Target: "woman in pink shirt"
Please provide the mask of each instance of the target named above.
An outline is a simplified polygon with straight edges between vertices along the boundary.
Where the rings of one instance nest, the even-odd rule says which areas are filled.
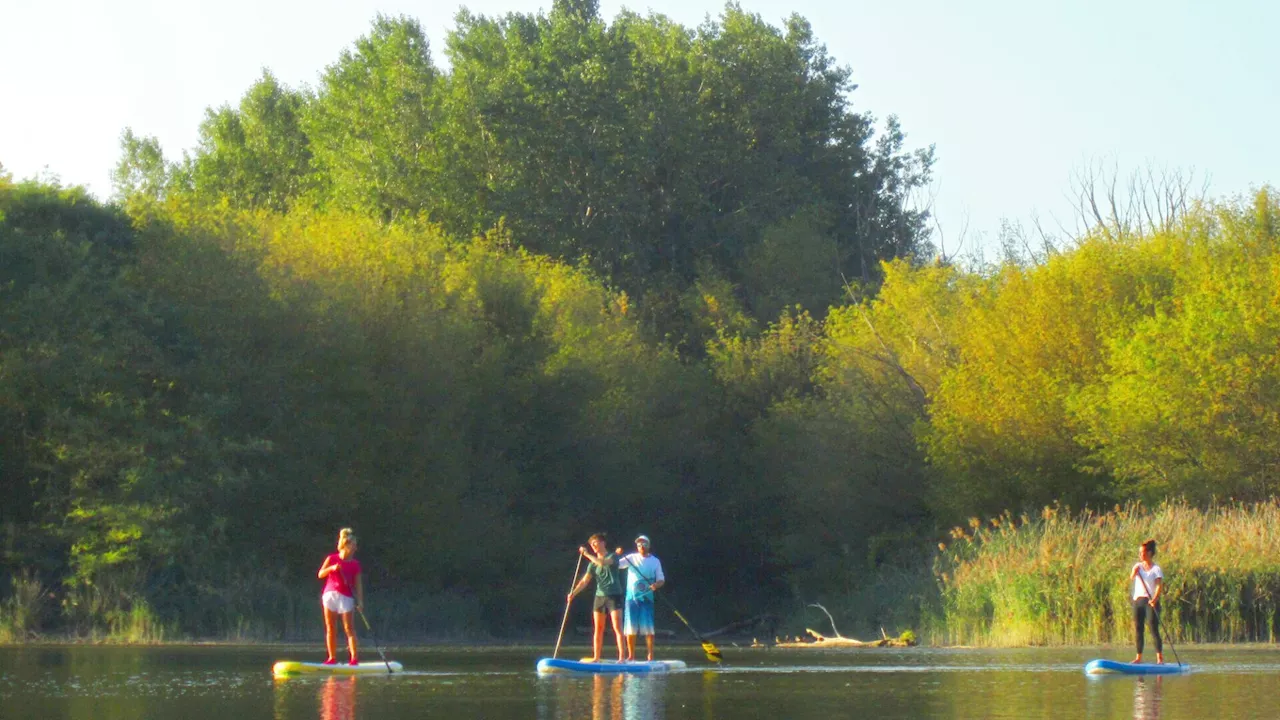
[[[335,618],[340,615],[347,639],[351,665],[358,665],[358,647],[353,620],[353,611],[358,608],[363,610],[363,592],[360,563],[353,558],[357,547],[357,541],[352,528],[343,528],[340,532],[336,552],[326,557],[318,573],[318,578],[326,580],[321,598],[325,623],[327,658],[323,664],[336,664],[336,641]]]

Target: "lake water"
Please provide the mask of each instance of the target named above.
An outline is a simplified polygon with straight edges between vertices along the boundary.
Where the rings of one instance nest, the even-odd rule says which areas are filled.
[[[47,646],[0,648],[0,718],[242,720],[450,718],[628,720],[740,718],[787,719],[870,718],[1280,718],[1280,649],[1269,647],[1178,647],[1178,653],[1195,668],[1190,675],[1156,678],[1084,676],[1081,666],[1093,656],[1129,660],[1120,649],[979,650],[914,648],[905,650],[749,650],[723,646],[727,665],[711,668],[696,647],[667,648],[659,657],[685,659],[690,669],[663,676],[538,676],[534,661],[550,652],[540,647],[465,650],[460,648],[396,649],[388,655],[404,664],[406,672],[392,676],[272,678],[269,667],[278,659],[318,660],[323,652],[315,648],[198,646],[164,647]],[[561,657],[578,658],[586,648],[576,647],[561,651]]]

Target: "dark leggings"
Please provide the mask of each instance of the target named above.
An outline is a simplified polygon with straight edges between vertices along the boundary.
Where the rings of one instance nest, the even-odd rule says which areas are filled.
[[[1133,601],[1134,624],[1136,633],[1136,643],[1137,651],[1140,655],[1144,649],[1144,620],[1149,620],[1150,625],[1155,644],[1156,652],[1162,654],[1162,641],[1159,629],[1159,618],[1155,608],[1150,607],[1148,597],[1141,597]]]

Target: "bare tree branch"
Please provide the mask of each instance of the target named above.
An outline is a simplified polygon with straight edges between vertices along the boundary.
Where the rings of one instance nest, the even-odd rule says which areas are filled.
[[[1173,230],[1192,208],[1207,197],[1209,182],[1207,176],[1200,182],[1194,170],[1157,168],[1152,162],[1130,174],[1122,187],[1120,171],[1113,159],[1109,164],[1105,161],[1090,161],[1087,166],[1073,170],[1071,198],[1076,214],[1076,231],[1069,236],[1077,242],[1092,233],[1109,240],[1118,241]]]

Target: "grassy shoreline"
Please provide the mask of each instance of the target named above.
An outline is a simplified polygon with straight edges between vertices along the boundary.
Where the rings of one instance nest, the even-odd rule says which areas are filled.
[[[1218,505],[1202,510],[1183,502],[1166,502],[1150,509],[1134,502],[1105,513],[1085,512],[1074,515],[1062,507],[1046,507],[1037,517],[1005,515],[984,521],[974,517],[966,528],[954,528],[950,543],[941,545],[935,568],[941,594],[940,611],[927,621],[927,637],[934,643],[990,647],[1125,644],[1132,633],[1127,578],[1141,541],[1154,537],[1160,545],[1157,561],[1165,572],[1166,587],[1162,613],[1162,630],[1176,642],[1276,642],[1280,611],[1280,536],[1271,530],[1280,525],[1280,503]]]
[[[1280,501],[1252,504],[1224,504],[1202,509],[1183,502],[1166,502],[1151,508],[1135,503],[1104,512],[1073,513],[1059,505],[1045,508],[1036,516],[1006,514],[953,529],[949,543],[941,543],[931,568],[909,573],[898,567],[888,580],[873,581],[838,614],[844,627],[885,626],[897,632],[911,627],[926,647],[1127,647],[1132,634],[1128,574],[1140,542],[1153,536],[1161,546],[1157,559],[1167,575],[1161,629],[1177,645],[1275,644],[1280,637],[1280,536]],[[75,631],[40,625],[39,597],[16,578],[12,594],[0,607],[0,645],[55,644],[195,645],[310,645],[321,641],[320,620],[300,598],[289,617],[254,618],[223,625],[231,632],[202,634],[195,638],[143,609],[123,616],[114,626]],[[381,617],[372,616],[379,640],[402,638],[396,647],[463,645],[493,647],[547,643],[541,634],[501,637],[473,630],[482,626],[454,603],[408,602],[388,592]],[[783,624],[790,629],[813,624],[813,618],[797,615]],[[729,647],[749,645],[750,639],[723,637],[715,640]],[[863,615],[877,618],[873,624],[845,621]]]

